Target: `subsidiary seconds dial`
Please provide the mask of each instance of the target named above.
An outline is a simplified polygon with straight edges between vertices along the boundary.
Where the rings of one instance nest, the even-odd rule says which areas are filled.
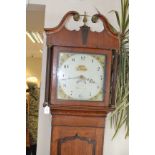
[[[104,74],[105,60],[105,56],[103,55],[91,54],[71,53],[60,53],[59,56],[59,66],[57,75],[58,79],[58,89],[57,93],[58,99],[79,100],[98,101],[102,101],[104,96]]]

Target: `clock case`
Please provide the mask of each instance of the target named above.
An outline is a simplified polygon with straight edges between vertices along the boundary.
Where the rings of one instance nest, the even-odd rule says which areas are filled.
[[[45,100],[42,106],[49,106],[51,111],[52,117],[51,144],[51,155],[79,155],[79,150],[81,155],[102,155],[103,151],[103,143],[104,135],[105,119],[108,113],[114,110],[115,106],[115,91],[116,85],[117,69],[119,52],[119,40],[118,35],[111,31],[110,26],[107,20],[103,15],[99,14],[94,15],[92,19],[95,18],[102,21],[105,29],[101,32],[92,32],[89,27],[85,25],[81,27],[79,31],[71,31],[65,28],[66,23],[68,18],[73,17],[77,17],[78,13],[74,11],[70,11],[65,15],[60,23],[57,27],[53,28],[45,28],[47,39],[47,59],[45,91]],[[106,54],[106,67],[105,90],[104,101],[83,101],[61,100],[57,100],[57,78],[58,58],[59,52],[63,51],[76,52],[80,52],[96,54]]]

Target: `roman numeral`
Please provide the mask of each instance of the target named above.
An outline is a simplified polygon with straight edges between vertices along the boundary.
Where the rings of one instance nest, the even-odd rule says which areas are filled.
[[[75,58],[72,58],[72,61],[75,62]]]
[[[64,65],[64,68],[69,68],[69,65]]]
[[[81,60],[85,60],[86,57],[85,56],[81,56]]]
[[[103,76],[101,74],[100,78],[101,76],[101,80],[103,80]]]
[[[100,69],[100,67],[98,67],[97,70],[98,72]]]

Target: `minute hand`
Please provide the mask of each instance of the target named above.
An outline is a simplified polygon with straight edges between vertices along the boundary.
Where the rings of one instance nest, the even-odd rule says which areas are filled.
[[[75,79],[79,79],[81,77],[79,76],[75,77],[74,77],[61,79],[59,80],[66,80]]]

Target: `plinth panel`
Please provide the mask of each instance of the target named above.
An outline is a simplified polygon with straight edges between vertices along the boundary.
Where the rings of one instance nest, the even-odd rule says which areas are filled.
[[[104,134],[104,130],[103,123],[102,126],[91,126],[91,124],[89,124],[89,126],[85,127],[84,124],[84,123],[79,124],[78,123],[76,128],[75,124],[70,124],[72,118],[73,119],[74,118],[74,121],[78,121],[78,115],[75,119],[75,117],[72,117],[67,121],[67,119],[65,119],[65,124],[61,122],[61,124],[53,120],[52,130],[51,145],[51,155],[102,155],[103,146]],[[99,121],[96,117],[96,122],[101,121],[101,118],[99,118]],[[89,120],[90,122],[91,118],[92,117],[85,119],[88,121]],[[104,123],[104,118],[102,118],[102,123],[103,121]],[[88,122],[87,121],[87,126],[88,124]],[[56,118],[56,116],[53,117]],[[79,117],[80,119],[82,118],[80,117]],[[94,119],[93,116],[92,119]],[[99,124],[101,123],[96,123]],[[53,124],[58,124],[56,125]]]

